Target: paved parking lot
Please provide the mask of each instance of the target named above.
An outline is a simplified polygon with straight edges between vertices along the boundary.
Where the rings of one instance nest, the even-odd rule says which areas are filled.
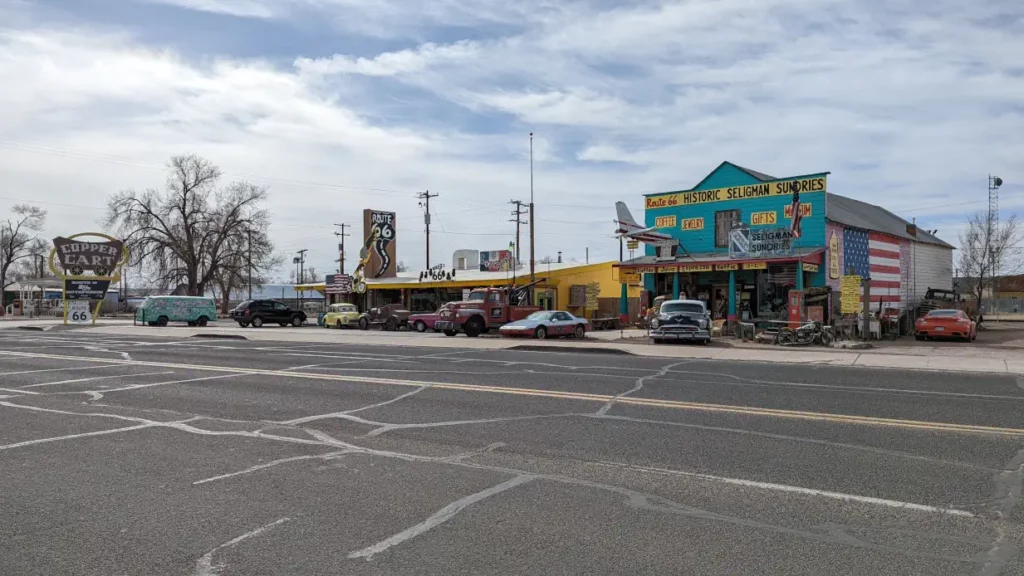
[[[0,341],[0,574],[150,575],[357,574],[1024,574],[1020,500],[1024,469],[1024,385],[1012,377],[571,354],[381,346],[115,337],[73,331],[60,333],[3,332]]]

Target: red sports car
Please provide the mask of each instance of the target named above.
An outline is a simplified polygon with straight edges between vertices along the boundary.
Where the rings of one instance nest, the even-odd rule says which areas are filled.
[[[969,342],[975,340],[977,336],[977,330],[976,323],[961,310],[950,309],[932,310],[924,317],[917,320],[915,326],[915,339],[920,340],[935,338],[957,338]]]
[[[416,313],[409,316],[408,325],[419,332],[425,332],[429,329],[436,332],[435,323],[439,320],[440,308],[435,313]]]

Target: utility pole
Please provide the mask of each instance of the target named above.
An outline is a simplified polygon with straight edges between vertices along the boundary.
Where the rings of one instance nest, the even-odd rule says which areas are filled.
[[[426,239],[426,269],[430,271],[430,209],[429,204],[430,198],[440,196],[436,193],[432,194],[428,190],[416,196],[421,200],[420,205],[423,206],[425,211],[424,216]]]
[[[344,238],[351,235],[345,232],[345,227],[351,228],[351,225],[344,223],[339,224],[334,224],[334,226],[341,228],[341,232],[335,232],[334,235],[340,238],[339,251],[340,254],[339,259],[339,274],[345,274],[345,249],[344,245],[345,241]]]
[[[305,253],[308,252],[308,249],[303,249],[296,252],[299,254],[298,262],[299,264],[299,271],[298,284],[304,284],[304,271]]]
[[[535,221],[534,188],[533,161],[533,133],[530,131],[530,192],[529,215],[530,237],[530,273],[531,283],[535,282]]]
[[[251,230],[247,230],[247,257],[248,279],[248,300],[252,300],[252,237]]]
[[[528,223],[520,219],[523,213],[523,208],[529,206],[525,203],[517,200],[511,200],[509,203],[515,206],[515,211],[510,214],[515,218],[508,221],[516,223],[515,250],[515,254],[514,256],[516,265],[520,264],[520,225]]]

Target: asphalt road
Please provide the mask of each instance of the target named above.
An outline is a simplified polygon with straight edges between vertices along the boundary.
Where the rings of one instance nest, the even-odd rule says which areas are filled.
[[[1024,574],[1024,512],[1019,502],[1024,481],[1024,384],[1012,377],[832,367],[666,360],[580,353],[450,350],[188,339],[182,341],[6,331],[0,341],[0,575],[59,575],[569,574],[990,575]]]

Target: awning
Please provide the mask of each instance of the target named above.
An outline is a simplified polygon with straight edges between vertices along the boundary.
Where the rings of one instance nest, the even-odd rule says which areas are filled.
[[[709,254],[680,257],[669,261],[658,261],[651,255],[615,264],[615,268],[640,273],[701,272],[767,269],[768,265],[800,262],[804,265],[818,266],[823,263],[824,248],[819,249],[805,249],[792,255],[762,258],[730,258],[724,254]]]

